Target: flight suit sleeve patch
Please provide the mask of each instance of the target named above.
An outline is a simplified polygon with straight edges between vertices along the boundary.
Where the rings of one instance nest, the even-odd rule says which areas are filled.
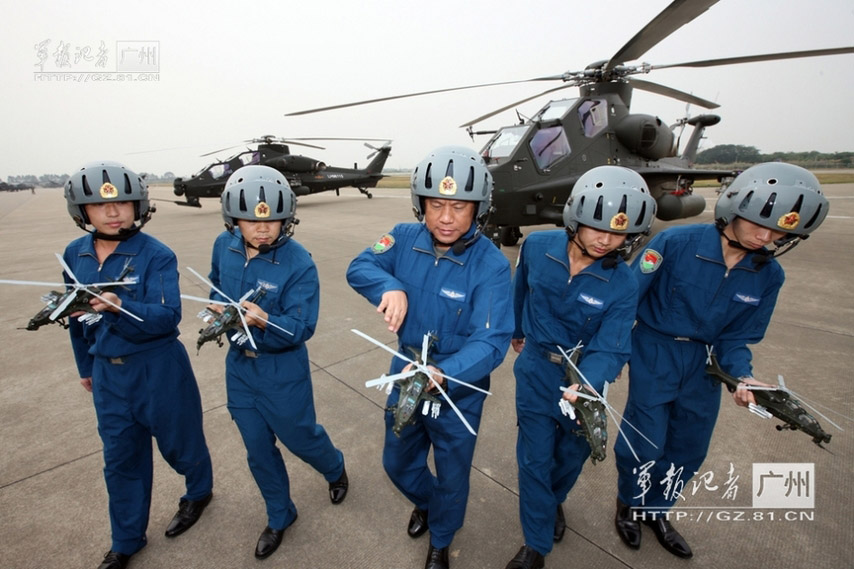
[[[395,242],[394,238],[389,232],[380,237],[377,241],[371,248],[372,253],[376,254],[380,254],[385,252],[392,248]]]
[[[645,249],[642,254],[639,265],[642,273],[651,273],[658,269],[663,259],[662,255],[656,251],[651,249]]]

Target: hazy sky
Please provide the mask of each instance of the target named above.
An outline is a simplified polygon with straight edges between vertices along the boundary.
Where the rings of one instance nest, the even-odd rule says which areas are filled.
[[[5,2],[0,29],[0,175],[67,173],[94,159],[117,159],[137,171],[190,175],[210,161],[198,155],[266,134],[288,137],[365,137],[393,139],[393,152],[386,167],[410,168],[435,146],[454,143],[480,149],[487,138],[472,140],[456,125],[546,88],[542,83],[501,87],[415,98],[299,117],[284,117],[286,112],[396,94],[479,83],[523,79],[581,69],[593,61],[608,59],[670,1],[601,0],[584,2],[573,0],[423,0],[210,1],[204,4],[154,0],[144,2],[48,1]],[[703,69],[661,70],[638,78],[658,82],[718,102],[722,123],[708,130],[705,145],[750,144],[763,152],[809,150],[828,152],[854,150],[854,54]],[[663,64],[744,55],[854,45],[854,3],[850,0],[804,0],[784,3],[767,0],[724,0],[644,54],[642,61]],[[364,165],[369,150],[356,142],[336,142],[322,150],[291,148],[334,165]],[[684,114],[686,104],[635,90],[632,111],[660,116],[668,124]],[[140,69],[156,69],[157,81],[118,81],[115,70],[121,56],[147,55]],[[483,129],[512,124],[517,119],[512,109],[479,125]],[[548,99],[538,99],[518,107],[521,113],[532,116]],[[86,71],[109,71],[109,80],[97,80]],[[64,46],[69,59],[64,65],[56,63]],[[566,89],[566,97],[577,96],[577,89]],[[100,53],[106,67],[95,67]],[[224,159],[239,149],[218,154]]]

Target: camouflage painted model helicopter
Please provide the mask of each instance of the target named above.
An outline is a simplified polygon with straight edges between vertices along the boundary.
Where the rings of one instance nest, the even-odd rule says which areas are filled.
[[[705,208],[704,198],[692,192],[695,180],[716,179],[725,183],[737,172],[692,168],[705,129],[721,121],[718,115],[702,114],[681,120],[671,127],[655,116],[629,112],[633,90],[640,89],[711,109],[720,105],[679,90],[630,77],[658,69],[682,67],[708,67],[775,60],[854,53],[854,47],[823,49],[715,59],[664,65],[630,64],[681,27],[701,15],[719,0],[675,0],[651,21],[609,59],[595,62],[580,70],[529,79],[447,88],[373,99],[289,113],[293,116],[397,99],[461,90],[529,82],[559,82],[563,83],[461,124],[472,134],[493,134],[481,151],[494,177],[493,199],[496,210],[487,234],[503,245],[515,245],[521,236],[520,226],[562,223],[562,209],[574,184],[583,173],[594,167],[609,164],[621,165],[635,170],[643,176],[658,203],[657,216],[664,221],[699,215]],[[551,101],[531,118],[495,131],[473,131],[475,124],[520,104],[569,87],[579,87],[579,97]],[[673,127],[693,126],[693,131],[680,155]]]
[[[215,341],[220,348],[223,344],[221,337],[225,333],[233,331],[231,338],[240,346],[248,341],[254,351],[258,349],[244,315],[249,311],[240,304],[245,300],[256,303],[265,295],[266,290],[260,287],[257,291],[251,288],[239,300],[235,301],[215,286],[207,279],[190,267],[187,267],[195,276],[228,301],[221,301],[189,295],[181,294],[181,298],[211,304],[220,305],[224,307],[221,312],[205,308],[197,316],[204,321],[207,327],[200,329],[197,343],[197,352],[198,354],[203,344],[210,341]],[[293,333],[253,313],[253,315],[265,321],[267,325],[274,327],[293,337]]]
[[[367,188],[373,188],[382,177],[382,170],[391,151],[390,140],[378,148],[365,142],[373,151],[367,158],[372,159],[365,169],[351,169],[327,166],[324,162],[304,156],[291,154],[288,145],[298,145],[321,149],[322,147],[296,141],[301,140],[364,140],[376,141],[380,139],[330,138],[311,138],[285,139],[268,135],[243,142],[257,145],[256,150],[248,149],[224,161],[214,162],[189,178],[177,178],[173,181],[174,195],[186,197],[186,202],[174,201],[180,205],[201,207],[200,198],[219,198],[231,173],[244,165],[257,164],[273,167],[284,174],[295,194],[299,196],[333,190],[338,194],[342,187],[355,187],[370,199],[372,195]],[[227,148],[201,155],[207,156],[228,150]]]
[[[559,402],[559,406],[563,414],[578,422],[582,428],[583,434],[591,448],[590,460],[594,464],[605,459],[608,439],[607,432],[607,419],[609,414],[617,426],[618,430],[622,435],[621,421],[630,427],[652,446],[658,448],[655,444],[611,406],[606,399],[609,384],[605,382],[601,396],[579,369],[576,364],[583,347],[580,342],[568,352],[560,346],[556,346],[567,362],[566,372],[571,384],[579,385],[577,391],[567,387],[561,387],[562,391],[567,392],[572,391],[577,397],[575,403],[562,398]],[[624,440],[635,458],[640,463],[639,458],[628,439],[624,436]]]
[[[397,404],[387,409],[394,414],[394,424],[391,430],[399,437],[402,429],[414,421],[417,409],[423,404],[422,414],[426,415],[430,413],[438,416],[440,400],[427,390],[434,387],[455,412],[469,432],[476,437],[476,432],[450,398],[444,389],[431,378],[436,372],[428,368],[429,358],[429,350],[436,338],[430,332],[424,335],[420,354],[410,347],[415,359],[411,359],[392,349],[375,339],[356,329],[350,329],[354,333],[412,365],[409,370],[394,375],[383,375],[379,378],[367,381],[364,386],[382,388],[387,387],[390,394],[394,382],[400,382],[400,395]],[[465,386],[490,396],[490,392],[444,374],[439,374],[445,379]]]
[[[65,291],[51,291],[41,297],[45,305],[29,322],[26,327],[27,330],[36,330],[40,327],[47,324],[56,323],[64,328],[68,328],[67,318],[76,313],[85,313],[78,319],[85,323],[94,323],[100,319],[101,315],[92,308],[89,302],[93,296],[116,308],[143,323],[141,318],[115,304],[101,295],[118,287],[124,287],[137,284],[132,280],[127,280],[128,274],[133,271],[133,267],[127,265],[115,281],[109,282],[86,284],[80,283],[61,255],[54,253],[68,276],[72,279],[73,283],[54,283],[34,281],[24,281],[0,279],[0,283],[7,284],[58,287],[63,287]]]
[[[707,346],[706,373],[722,382],[730,392],[734,392],[738,389],[746,389],[752,391],[756,402],[748,405],[749,410],[761,418],[768,419],[775,417],[784,423],[776,426],[778,431],[788,430],[805,432],[817,446],[824,448],[821,443],[829,443],[832,435],[826,433],[818,422],[804,407],[808,407],[839,430],[844,430],[811,405],[801,401],[805,399],[786,387],[782,375],[778,375],[778,387],[773,387],[745,384],[738,379],[728,374],[721,369],[711,347]]]

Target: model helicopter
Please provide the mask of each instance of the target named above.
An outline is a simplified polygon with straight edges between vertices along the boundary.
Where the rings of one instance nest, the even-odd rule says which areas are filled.
[[[711,109],[720,106],[710,101],[657,83],[631,78],[657,69],[681,67],[706,67],[784,59],[854,53],[854,47],[835,48],[705,60],[665,65],[630,64],[674,32],[709,9],[718,0],[675,0],[607,60],[597,61],[580,70],[529,79],[462,86],[379,98],[289,113],[293,116],[409,97],[527,82],[558,82],[563,83],[462,124],[470,134],[493,134],[481,151],[493,175],[494,181],[493,199],[496,210],[487,234],[504,245],[514,245],[521,236],[520,226],[562,223],[562,210],[574,184],[583,173],[596,166],[614,164],[634,169],[643,176],[658,203],[657,216],[663,220],[691,217],[705,210],[704,198],[692,192],[696,180],[716,179],[724,183],[737,172],[692,168],[705,129],[721,121],[718,115],[701,114],[684,120],[693,130],[685,148],[679,153],[672,128],[656,116],[630,113],[633,89],[640,89]],[[579,87],[579,97],[551,101],[532,117],[498,130],[473,131],[475,124],[520,104],[571,87]]]
[[[195,276],[227,300],[227,302],[182,294],[180,298],[224,306],[222,313],[205,308],[197,315],[207,326],[199,331],[199,337],[197,341],[197,354],[199,353],[203,343],[214,340],[220,348],[223,344],[221,336],[227,332],[235,331],[231,337],[238,345],[242,345],[248,341],[254,350],[258,350],[244,315],[249,311],[240,304],[246,300],[255,303],[265,295],[266,289],[260,288],[256,291],[252,288],[242,296],[238,301],[234,301],[199,273],[190,267],[187,267]],[[265,321],[267,325],[274,327],[293,337],[293,333],[253,313],[253,315]]]
[[[571,384],[577,384],[581,386],[576,392],[569,387],[560,387],[561,391],[567,392],[571,391],[578,397],[574,403],[562,398],[559,403],[562,413],[579,422],[585,437],[591,449],[590,459],[594,464],[605,459],[607,440],[607,413],[616,424],[619,432],[623,434],[619,419],[634,430],[647,442],[655,448],[659,448],[655,444],[611,406],[606,399],[609,384],[605,382],[601,396],[579,369],[575,363],[579,357],[582,346],[580,342],[568,352],[560,346],[556,346],[567,362],[567,368],[566,372]],[[624,435],[623,438],[636,460],[640,462],[639,458],[628,439]]]
[[[61,255],[54,253],[68,276],[72,279],[73,283],[53,283],[33,281],[24,281],[0,279],[0,283],[5,284],[27,285],[57,287],[65,287],[64,292],[52,291],[42,296],[42,300],[46,305],[27,323],[26,330],[36,330],[45,324],[56,323],[64,328],[68,328],[67,318],[74,313],[85,313],[78,319],[84,323],[95,323],[101,318],[101,314],[95,311],[89,303],[92,296],[97,297],[106,303],[112,305],[140,322],[144,320],[100,295],[119,287],[137,284],[132,280],[127,280],[127,275],[133,271],[133,267],[127,265],[115,281],[89,284],[80,283]]]
[[[355,329],[351,331],[408,363],[412,364],[412,368],[405,372],[385,376],[365,382],[366,387],[387,387],[390,392],[394,382],[400,382],[400,396],[397,404],[387,409],[394,414],[394,424],[392,428],[395,435],[399,436],[402,429],[413,422],[417,408],[423,403],[422,414],[432,413],[438,416],[440,400],[426,390],[433,386],[455,412],[469,432],[476,437],[476,432],[440,385],[433,381],[431,375],[437,373],[427,367],[429,351],[436,338],[431,332],[424,335],[420,354],[412,348],[414,360],[403,355],[371,337]],[[439,374],[447,380],[463,385],[490,396],[490,392],[444,374]]]
[[[321,149],[322,147],[295,141],[298,140],[375,140],[379,139],[319,138],[284,139],[267,135],[244,142],[258,145],[255,150],[248,149],[224,161],[214,162],[189,178],[175,178],[173,185],[175,195],[185,197],[186,201],[174,201],[180,205],[201,207],[200,198],[219,198],[228,178],[232,172],[245,165],[258,164],[273,167],[284,174],[295,194],[301,196],[333,190],[338,194],[341,187],[354,187],[371,199],[372,195],[367,188],[373,188],[382,177],[382,170],[391,151],[390,141],[386,141],[382,146],[376,147],[364,142],[373,151],[367,158],[372,159],[365,169],[351,169],[327,166],[324,162],[304,156],[291,154],[288,145],[298,145]],[[206,156],[228,150],[227,148],[201,155]]]
[[[707,362],[706,373],[720,380],[731,393],[738,389],[747,389],[752,391],[757,404],[751,403],[748,408],[753,413],[763,418],[768,419],[775,417],[784,422],[776,427],[778,431],[788,430],[801,431],[812,437],[812,441],[822,449],[822,443],[829,443],[832,435],[826,433],[816,419],[804,409],[804,404],[835,427],[841,431],[843,430],[827,417],[810,405],[798,400],[803,398],[785,387],[782,375],[778,376],[779,387],[769,387],[745,384],[738,379],[728,374],[721,369],[711,347],[707,345]]]

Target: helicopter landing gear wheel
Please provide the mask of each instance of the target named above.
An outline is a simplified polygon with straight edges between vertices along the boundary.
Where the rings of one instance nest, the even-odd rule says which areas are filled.
[[[358,188],[357,188],[360,192],[367,196],[368,199],[372,199],[372,193],[365,188],[360,188],[362,187]]]
[[[504,246],[513,246],[517,244],[522,235],[522,234],[518,226],[504,226],[499,229],[500,233],[500,243]]]

